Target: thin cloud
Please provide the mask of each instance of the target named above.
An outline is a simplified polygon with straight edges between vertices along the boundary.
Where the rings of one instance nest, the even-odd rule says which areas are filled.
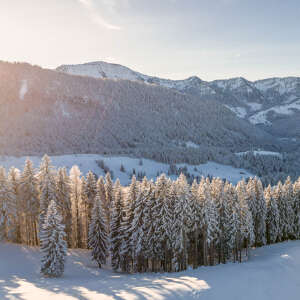
[[[109,23],[103,19],[103,18],[96,10],[93,6],[93,4],[92,0],[77,0],[79,4],[81,4],[87,11],[92,22],[100,26],[110,30],[121,30],[121,27]]]

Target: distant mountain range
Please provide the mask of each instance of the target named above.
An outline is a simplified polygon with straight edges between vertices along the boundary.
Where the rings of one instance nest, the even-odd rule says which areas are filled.
[[[251,82],[241,78],[206,82],[194,76],[183,80],[170,80],[144,75],[121,65],[97,62],[80,65],[60,66],[54,71],[23,63],[14,63],[0,62],[0,155],[26,155],[92,153],[138,157],[143,157],[171,164],[183,162],[197,164],[210,160],[248,169],[261,176],[265,174],[298,172],[299,142],[300,132],[299,127],[300,93],[299,78],[276,78]],[[271,156],[261,161],[258,155],[235,155],[242,152],[249,154],[248,150],[258,150],[260,154],[274,151],[285,155]]]
[[[226,80],[204,81],[195,76],[182,80],[171,80],[145,75],[121,65],[108,63],[100,61],[83,64],[73,65],[63,65],[57,68],[57,71],[75,75],[88,76],[96,78],[122,79],[138,81],[161,86],[173,89],[205,99],[213,99],[224,105],[235,113],[237,117],[244,119],[255,125],[261,126],[264,130],[279,138],[289,138],[291,143],[295,143],[300,137],[300,77],[272,78],[260,80],[252,82],[240,77]]]

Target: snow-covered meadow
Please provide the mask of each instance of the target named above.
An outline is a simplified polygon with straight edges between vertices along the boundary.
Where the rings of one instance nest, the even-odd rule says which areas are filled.
[[[119,178],[122,185],[127,185],[130,181],[131,175],[134,168],[136,173],[143,172],[145,173],[148,179],[155,179],[158,173],[167,173],[169,168],[168,164],[161,163],[147,159],[142,159],[119,156],[106,156],[94,154],[74,154],[70,155],[51,156],[52,164],[57,167],[65,167],[69,170],[73,165],[77,165],[84,176],[89,171],[91,171],[98,175],[104,175],[104,171],[99,166],[99,161],[103,160],[104,164],[113,172],[115,179]],[[216,177],[225,178],[229,181],[235,184],[243,178],[250,177],[254,175],[243,169],[240,169],[210,161],[204,164],[197,165],[179,164],[175,165],[179,168],[186,166],[189,173],[198,176],[206,176],[210,175]],[[8,169],[13,166],[21,170],[23,169],[25,161],[27,157],[0,156],[0,165]],[[36,168],[38,168],[41,162],[42,157],[33,156],[28,157],[33,163]],[[122,164],[124,167],[124,173],[120,169]],[[177,176],[169,176],[173,179]]]
[[[201,267],[197,269],[177,273],[137,274],[131,275],[113,272],[107,268],[99,269],[91,262],[88,250],[69,250],[63,278],[52,279],[42,277],[39,272],[41,255],[39,249],[8,243],[0,243],[0,299],[45,300],[73,300],[77,299],[84,300],[100,300],[124,299],[128,300],[147,299],[155,300],[170,299],[180,299],[231,300],[235,299],[242,300],[280,300],[285,299],[294,300],[299,299],[300,289],[300,241],[290,241],[252,250],[249,261],[238,264],[229,263],[225,265],[219,265],[212,267]]]

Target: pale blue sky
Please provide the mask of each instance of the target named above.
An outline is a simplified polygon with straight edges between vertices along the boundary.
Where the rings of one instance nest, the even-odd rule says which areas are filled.
[[[251,80],[276,76],[300,76],[300,0],[144,0],[0,0],[0,60],[17,61],[25,61],[45,67],[53,68],[61,64],[80,63],[101,60],[123,64],[133,69],[147,74],[176,79],[196,75],[205,80],[242,76]]]

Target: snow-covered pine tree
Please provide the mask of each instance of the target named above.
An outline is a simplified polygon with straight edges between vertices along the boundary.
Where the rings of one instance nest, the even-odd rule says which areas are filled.
[[[283,187],[281,181],[279,181],[277,185],[274,187],[272,195],[276,202],[278,207],[279,217],[279,224],[278,237],[278,241],[282,241],[286,239],[287,237],[287,233],[286,214],[286,203],[285,199],[283,195]]]
[[[254,227],[255,241],[255,246],[261,246],[266,244],[266,216],[267,212],[266,205],[264,197],[263,188],[261,181],[256,177],[254,179],[250,179],[247,186],[248,198],[248,206],[251,212],[253,220]]]
[[[72,235],[71,237],[72,229],[72,216],[71,212],[70,187],[70,180],[67,174],[66,168],[59,168],[56,180],[56,192],[57,204],[57,208],[60,214],[62,215],[63,221],[62,221],[65,226],[66,238],[68,246],[69,247],[73,246],[72,245]]]
[[[283,186],[283,196],[285,200],[286,210],[286,220],[285,220],[287,228],[286,229],[286,234],[287,234],[286,238],[294,238],[295,236],[295,211],[294,213],[295,199],[293,193],[293,185],[291,181],[291,178],[288,176]]]
[[[129,212],[131,208],[130,203],[128,203],[128,197],[122,197],[122,210],[120,228],[120,236],[121,242],[119,254],[120,256],[120,267],[123,272],[130,272],[129,260],[130,258],[129,256],[131,252],[130,233],[130,227],[129,216],[130,216]]]
[[[168,191],[170,183],[165,174],[161,174],[157,179],[155,185],[155,201],[154,212],[155,216],[154,218],[155,236],[155,240],[154,242],[157,261],[160,261],[164,268],[166,268],[167,260],[167,254],[170,249],[170,240],[168,226],[168,222],[171,222],[168,219],[169,215],[168,206]]]
[[[7,178],[5,174],[5,169],[3,168],[4,173],[1,176],[0,187],[1,185],[1,198],[3,199],[5,208],[5,226],[6,224],[5,233],[6,239],[10,241],[15,242],[16,240],[17,229],[18,225],[17,210],[17,196],[18,196],[14,191],[11,179],[11,175],[14,176],[15,174],[14,168],[12,168],[9,172]],[[15,184],[17,184],[16,181]]]
[[[183,232],[184,222],[182,206],[182,202],[178,200],[177,187],[174,182],[169,186],[168,196],[171,208],[173,207],[173,211],[172,218],[170,224],[171,230],[170,230],[172,254],[172,270],[176,272],[184,270],[184,236]]]
[[[118,178],[114,186],[112,204],[111,202],[111,207],[110,230],[110,247],[111,263],[113,270],[118,270],[120,267],[120,251],[122,240],[121,224],[122,220],[122,197],[121,186]]]
[[[155,202],[155,190],[154,185],[152,181],[150,181],[148,185],[150,189],[149,197],[147,199],[145,205],[145,222],[146,226],[147,226],[145,235],[146,245],[145,257],[147,260],[148,269],[150,269],[150,267],[153,272],[154,270],[155,265],[154,263],[156,255],[155,248],[155,228],[154,224],[156,223],[155,220],[155,214],[154,210]]]
[[[294,205],[295,223],[294,221],[295,227],[295,238],[298,239],[300,238],[300,176],[296,181],[293,186]]]
[[[273,196],[273,192],[271,187],[270,185],[265,189],[264,196],[266,201],[267,209],[266,229],[267,239],[267,244],[271,244],[276,242],[278,238],[279,226],[279,215],[278,206],[276,200]]]
[[[133,250],[134,270],[136,272],[142,272],[146,271],[146,264],[145,255],[147,244],[146,239],[147,228],[145,210],[146,212],[146,205],[147,201],[151,194],[151,188],[147,186],[145,180],[142,185],[136,200],[135,209],[133,213],[134,217],[131,226],[131,238],[130,243]]]
[[[108,233],[110,232],[110,227],[109,229],[110,224],[110,220],[111,208],[113,197],[113,184],[110,173],[108,172],[107,171],[105,178],[105,193],[106,197],[105,208],[107,221],[107,225]]]
[[[190,244],[190,242],[188,238],[190,233],[192,232],[193,214],[191,206],[190,193],[190,188],[187,182],[185,175],[182,172],[178,178],[175,183],[178,197],[179,200],[182,204],[183,226],[183,244],[184,248],[183,259],[183,265],[185,270],[187,268],[188,260],[188,244]]]
[[[202,242],[203,250],[202,248],[203,258],[203,265],[209,265],[207,264],[214,265],[215,243],[219,233],[218,220],[218,216],[217,209],[215,203],[211,200],[210,181],[208,180],[201,180],[198,191],[200,207],[201,207],[202,232]]]
[[[87,242],[88,230],[91,218],[91,211],[97,193],[96,182],[94,174],[90,171],[89,171],[86,177],[86,180],[83,176],[82,178],[81,187],[81,201],[80,205],[81,209],[80,215],[81,214],[82,241],[82,245],[85,249],[87,246]]]
[[[192,260],[193,268],[197,268],[198,267],[200,262],[199,259],[199,237],[201,230],[201,215],[200,206],[198,198],[198,189],[199,187],[196,180],[194,180],[192,184],[190,193],[191,215],[191,240],[193,245],[192,256]]]
[[[20,187],[19,194],[20,192],[21,219],[20,224],[21,222],[20,230],[21,238],[21,242],[30,245],[38,245],[39,241],[38,237],[39,211],[39,202],[38,181],[37,177],[34,171],[33,165],[31,161],[27,159],[25,163],[25,166],[20,178]]]
[[[57,210],[56,201],[51,200],[47,210],[43,224],[41,228],[40,237],[41,250],[43,254],[41,270],[41,273],[49,277],[59,277],[63,275],[64,269],[65,259],[67,248],[65,237],[64,226],[62,223],[62,217]]]
[[[21,217],[20,219],[21,210],[19,193],[20,177],[20,171],[13,167],[9,169],[8,176],[8,182],[12,197],[9,206],[10,216],[11,222],[10,220],[10,225],[7,231],[8,232],[8,236],[11,241],[19,243],[21,242],[20,230],[20,225]]]
[[[207,231],[206,235],[207,239],[207,245],[209,252],[209,262],[210,266],[215,264],[216,244],[218,244],[219,230],[218,213],[216,205],[213,199],[209,199],[206,203],[205,212],[204,217],[205,215],[205,222],[207,225]]]
[[[86,183],[84,192],[87,200],[87,208],[88,224],[88,226],[91,220],[91,213],[95,199],[97,192],[96,179],[94,174],[92,173],[94,172],[89,171],[86,177]]]
[[[218,262],[220,263],[222,259],[223,255],[222,255],[225,242],[224,238],[225,236],[225,230],[226,224],[224,224],[225,218],[226,218],[225,214],[227,213],[225,209],[226,209],[226,205],[225,208],[223,204],[224,195],[224,184],[222,179],[218,178],[213,178],[211,182],[211,189],[210,187],[212,201],[215,203],[217,209],[218,215],[218,220],[219,234],[216,241],[216,250],[218,253]],[[225,202],[224,202],[225,205],[227,203]]]
[[[136,204],[137,197],[139,192],[138,184],[134,175],[132,175],[131,183],[127,191],[127,195],[124,200],[124,206],[125,216],[123,216],[122,225],[122,243],[120,252],[121,256],[122,265],[122,269],[129,273],[133,268],[133,254],[134,254],[131,243],[132,237],[132,227],[134,216],[134,212]]]
[[[231,222],[230,207],[230,200],[229,200],[227,192],[225,190],[225,186],[228,185],[228,182],[224,183],[223,183],[222,179],[221,181],[218,181],[218,187],[220,197],[218,197],[219,201],[217,203],[217,207],[219,214],[219,230],[220,228],[218,240],[219,242],[218,246],[219,252],[219,263],[226,263],[226,261],[228,257],[229,251],[228,242],[230,239]],[[222,180],[222,184],[221,183]]]
[[[235,187],[228,183],[226,183],[224,188],[224,192],[227,196],[229,206],[230,216],[230,223],[227,229],[227,235],[228,239],[227,243],[228,253],[228,257],[226,258],[230,259],[232,253],[234,261],[238,261],[238,253],[240,245],[241,238],[240,227],[240,208],[237,196]]]
[[[2,167],[0,167],[0,238],[7,240],[13,241],[15,236],[16,228],[16,200],[15,196],[12,191],[10,183],[6,175],[5,169]]]
[[[92,211],[91,222],[89,228],[89,233],[88,246],[91,250],[92,259],[96,261],[99,267],[106,263],[106,257],[108,248],[107,245],[107,241],[108,239],[106,229],[105,211],[104,210],[102,197],[101,193],[101,189],[97,189],[97,193]]]
[[[7,209],[7,202],[6,197],[8,187],[7,187],[5,170],[4,169],[2,166],[0,169],[0,240],[5,239],[7,239],[6,232]]]
[[[82,248],[87,248],[88,232],[88,201],[87,197],[85,193],[86,187],[86,181],[83,175],[81,178],[81,185],[80,189],[81,193],[79,207],[79,220],[80,236],[81,240],[80,244]]]
[[[45,155],[43,156],[38,175],[39,186],[40,200],[39,228],[41,228],[42,225],[47,212],[48,206],[51,200],[57,201],[56,200],[56,191],[55,172],[53,166],[51,166],[51,161],[49,157],[50,156]]]
[[[80,248],[81,246],[81,240],[80,219],[80,213],[79,211],[80,207],[79,207],[81,200],[81,173],[78,167],[79,166],[73,166],[70,171],[70,195],[71,203],[72,225],[72,247],[75,248]]]
[[[250,210],[248,206],[247,195],[247,191],[245,182],[243,180],[239,182],[238,183],[236,187],[236,193],[239,207],[240,227],[240,237],[241,243],[239,247],[239,260],[241,263],[241,254],[242,248],[245,248],[247,252],[246,252],[248,256],[248,248],[251,247],[255,239],[254,234],[254,228],[252,215]]]

